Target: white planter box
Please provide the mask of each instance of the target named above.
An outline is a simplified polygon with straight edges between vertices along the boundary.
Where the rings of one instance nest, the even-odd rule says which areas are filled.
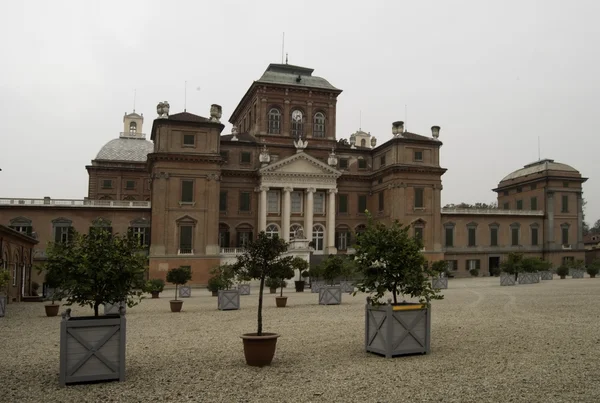
[[[104,315],[120,315],[119,308],[123,306],[123,310],[122,314],[125,315],[127,306],[126,302],[122,302],[119,304],[105,304],[104,307]]]
[[[178,291],[180,299],[181,298],[190,298],[191,296],[191,286],[190,286],[183,285],[178,287]]]
[[[342,296],[342,290],[340,286],[322,286],[319,290],[319,305],[337,305],[341,304]]]
[[[218,295],[218,310],[238,310],[240,307],[240,294],[239,290],[235,289],[229,290],[219,290]]]
[[[553,278],[553,273],[550,271],[542,271],[540,272],[541,278],[541,280],[552,280]]]
[[[318,293],[320,288],[324,286],[325,285],[324,282],[320,281],[313,281],[315,282],[311,282],[311,293]]]
[[[516,285],[515,279],[515,275],[503,272],[501,272],[500,277],[500,285],[503,286],[512,286]]]
[[[529,273],[525,272],[523,273],[519,273],[518,276],[518,283],[521,284],[532,284],[536,281],[535,280],[536,273]]]
[[[6,297],[2,295],[0,297],[0,317],[4,317],[5,316],[6,308]]]
[[[447,289],[448,287],[448,277],[433,277],[432,280],[432,288],[439,289]]]
[[[240,295],[250,295],[250,284],[239,284],[238,287],[239,293],[240,291]]]
[[[351,281],[347,281],[344,280],[340,281],[340,286],[343,293],[353,293],[354,291],[354,286],[352,282]]]
[[[572,278],[584,278],[584,270],[579,270],[573,269],[571,273]]]

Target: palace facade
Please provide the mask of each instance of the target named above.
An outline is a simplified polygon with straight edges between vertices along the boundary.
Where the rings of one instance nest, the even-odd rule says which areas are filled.
[[[191,266],[194,284],[206,284],[210,268],[234,258],[260,230],[296,243],[298,253],[305,253],[313,263],[327,255],[351,253],[355,236],[366,228],[368,209],[375,220],[390,223],[395,220],[410,226],[414,236],[423,239],[425,256],[430,260],[445,259],[457,276],[466,276],[473,267],[486,276],[509,252],[518,251],[548,259],[556,266],[567,260],[584,258],[581,186],[586,180],[574,167],[551,160],[537,161],[507,175],[497,186],[498,209],[441,209],[442,174],[447,170],[440,166],[440,126],[433,126],[431,136],[407,132],[400,120],[392,124],[393,138],[380,145],[372,134],[359,130],[346,141],[336,136],[336,107],[341,91],[306,67],[271,63],[261,77],[252,83],[231,115],[232,133],[224,134],[220,106],[212,105],[208,119],[185,111],[171,114],[168,103],[160,102],[148,141],[143,131],[144,117],[136,113],[125,114],[121,135],[107,143],[86,168],[89,175],[88,195],[83,200],[0,198],[0,224],[39,240],[33,251],[33,261],[16,263],[11,246],[0,239],[3,267],[19,266],[41,284],[41,279],[30,266],[44,262],[47,242],[67,242],[73,228],[81,233],[99,225],[117,233],[134,233],[148,249],[150,277],[165,278],[168,268]]]

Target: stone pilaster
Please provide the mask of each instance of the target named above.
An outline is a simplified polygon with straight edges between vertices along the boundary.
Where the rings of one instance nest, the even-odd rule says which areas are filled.
[[[328,193],[328,198],[327,221],[327,239],[326,237],[327,245],[327,250],[326,248],[328,254],[336,254],[337,250],[335,247],[335,198],[337,193],[337,189],[330,189]]]
[[[287,242],[289,242],[290,238],[289,234],[290,228],[291,204],[291,193],[294,189],[290,187],[285,187],[283,191],[283,198],[282,221],[282,233],[283,239]]]
[[[304,212],[305,216],[304,231],[306,238],[310,241],[312,241],[313,227],[313,220],[314,198],[314,194],[316,190],[315,188],[307,188],[306,191],[306,195],[305,210]]]

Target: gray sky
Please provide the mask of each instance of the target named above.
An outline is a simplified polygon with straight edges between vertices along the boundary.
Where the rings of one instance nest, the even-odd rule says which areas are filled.
[[[591,223],[600,218],[600,191],[593,168],[600,144],[593,119],[600,106],[598,72],[600,41],[600,1],[571,1],[359,1],[162,1],[33,1],[3,2],[0,20],[0,102],[3,112],[0,128],[0,197],[25,197],[82,198],[87,195],[87,173],[85,168],[103,145],[121,132],[123,113],[132,111],[134,88],[137,92],[136,111],[145,114],[144,132],[149,133],[158,101],[169,100],[172,114],[183,110],[185,79],[188,83],[187,111],[207,116],[211,102],[222,104],[225,121],[252,82],[260,77],[269,63],[281,61],[281,43],[283,31],[290,63],[310,67],[344,92],[338,98],[337,137],[347,137],[359,128],[359,115],[362,110],[362,128],[376,136],[380,143],[391,138],[391,121],[406,120],[407,130],[429,136],[431,125],[441,125],[442,164],[448,171],[443,177],[443,203],[495,201],[492,189],[506,174],[538,159],[538,135],[541,140],[541,156],[572,165],[590,178],[583,188],[587,204],[586,221]]]

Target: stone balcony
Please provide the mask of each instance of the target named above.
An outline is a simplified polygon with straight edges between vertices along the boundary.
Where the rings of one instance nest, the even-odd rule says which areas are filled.
[[[544,210],[516,210],[494,209],[480,209],[458,208],[444,208],[440,211],[442,215],[490,215],[513,216],[535,216],[544,217]]]
[[[110,200],[62,199],[52,199],[47,197],[39,199],[21,198],[0,198],[0,207],[7,206],[25,206],[48,207],[62,207],[99,208],[114,208],[151,209],[151,202],[147,201],[132,201]]]

